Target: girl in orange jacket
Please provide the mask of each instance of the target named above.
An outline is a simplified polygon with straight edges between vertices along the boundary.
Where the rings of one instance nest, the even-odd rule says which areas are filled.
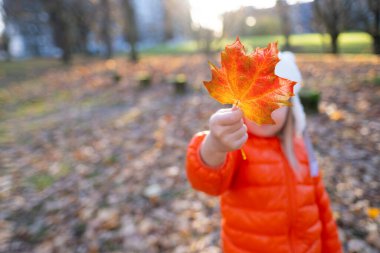
[[[188,148],[186,168],[188,178],[193,188],[208,194],[221,197],[222,228],[221,233],[223,253],[337,253],[342,252],[335,222],[333,218],[328,196],[326,192],[312,152],[310,143],[305,133],[305,116],[297,94],[292,100],[293,107],[281,107],[272,113],[272,117],[276,124],[259,126],[245,118],[241,110],[237,108],[221,109],[212,115],[209,122],[210,131],[200,132],[193,137]],[[298,81],[295,90],[296,95],[300,87],[301,76],[291,53],[280,53],[280,60],[275,69],[276,74],[282,77]],[[243,149],[247,157],[244,161],[239,149]]]

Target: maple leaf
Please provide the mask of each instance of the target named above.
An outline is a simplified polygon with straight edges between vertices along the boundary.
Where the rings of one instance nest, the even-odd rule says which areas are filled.
[[[266,48],[258,48],[250,54],[246,54],[244,47],[238,37],[232,45],[227,45],[221,53],[221,68],[217,68],[213,64],[209,62],[212,75],[212,80],[203,82],[211,96],[222,104],[235,104],[243,111],[246,118],[253,121],[259,125],[266,124],[276,124],[271,117],[272,112],[282,106],[290,106],[289,98],[294,95],[293,88],[296,82],[275,75],[275,66],[279,61],[277,43],[269,43]]]

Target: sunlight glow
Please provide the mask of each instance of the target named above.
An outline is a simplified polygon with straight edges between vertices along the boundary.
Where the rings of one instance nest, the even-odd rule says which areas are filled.
[[[3,4],[3,2],[4,1],[0,0],[0,36],[1,34],[5,28],[5,27],[3,19],[3,12],[2,14],[3,8],[2,10],[3,6],[2,8]]]
[[[218,34],[220,34],[222,30],[222,21],[221,17],[223,13],[237,10],[241,7],[246,6],[253,6],[257,8],[269,8],[275,6],[276,0],[217,0],[189,0],[190,5],[191,9],[191,16],[196,26],[199,26],[213,30]],[[294,4],[300,2],[309,2],[313,0],[288,0],[287,2],[290,4]]]
[[[252,16],[248,16],[245,21],[246,25],[250,27],[253,27],[256,23],[256,19]]]

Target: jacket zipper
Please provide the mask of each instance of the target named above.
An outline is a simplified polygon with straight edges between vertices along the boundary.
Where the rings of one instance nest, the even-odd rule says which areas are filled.
[[[293,229],[293,225],[295,218],[295,211],[296,207],[295,198],[295,185],[292,168],[291,168],[289,163],[288,162],[286,157],[283,152],[282,148],[281,146],[282,155],[284,160],[286,161],[285,166],[285,171],[287,183],[288,192],[289,196],[289,202],[290,202],[288,206],[289,218],[289,237],[291,252],[293,253],[295,252],[294,243]]]

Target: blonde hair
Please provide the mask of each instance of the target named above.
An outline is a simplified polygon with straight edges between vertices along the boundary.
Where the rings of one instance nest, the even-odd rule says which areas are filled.
[[[296,130],[295,127],[295,121],[293,113],[293,108],[289,107],[284,125],[280,131],[279,134],[281,141],[281,143],[282,149],[291,167],[297,170],[299,170],[300,167],[299,162],[296,156],[294,144],[294,138]]]
[[[303,135],[306,124],[306,119],[302,105],[299,98],[297,94],[301,88],[302,78],[300,71],[296,63],[295,57],[293,53],[289,52],[281,52],[279,54],[280,62],[276,66],[275,70],[275,74],[284,78],[298,82],[294,87],[294,92],[296,95],[290,99],[293,106],[289,107],[288,114],[284,125],[278,134],[280,135],[282,149],[286,156],[291,167],[297,170],[300,168],[298,160],[295,153],[294,142],[294,137],[297,135]]]

